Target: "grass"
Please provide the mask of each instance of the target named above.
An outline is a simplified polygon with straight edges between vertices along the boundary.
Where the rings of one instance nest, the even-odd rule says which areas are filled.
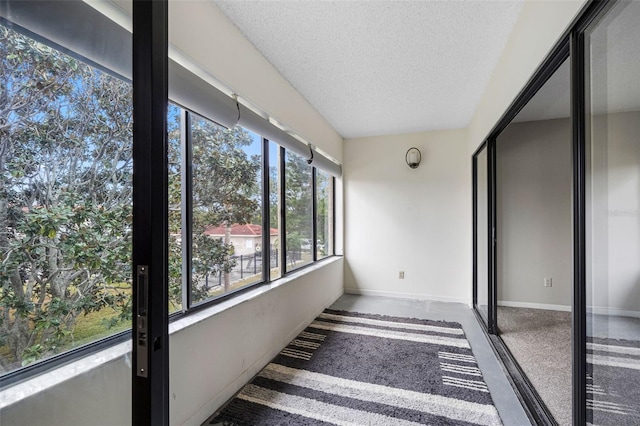
[[[91,342],[103,337],[106,337],[131,328],[131,321],[127,321],[110,328],[105,327],[104,322],[109,320],[118,315],[118,313],[108,306],[100,310],[92,312],[86,315],[80,315],[76,320],[76,324],[72,332],[73,339],[65,349],[70,349]]]
[[[76,318],[76,322],[68,341],[59,348],[57,352],[62,352],[90,343],[99,339],[113,335],[131,328],[131,321],[122,322],[111,328],[106,327],[104,324],[119,314],[112,307],[105,307],[99,310],[91,312],[87,314],[81,314]],[[236,290],[258,282],[261,278],[261,274],[256,274],[234,282],[230,286],[229,291]],[[209,292],[208,297],[214,297],[222,295],[224,291],[223,287],[216,286]],[[6,346],[0,346],[0,356],[7,361],[11,357],[9,348]],[[181,303],[174,304],[170,302],[169,313],[181,310]],[[272,268],[270,272],[272,277],[279,277],[280,267]],[[289,270],[307,262],[306,258],[297,262],[293,265],[288,265]]]

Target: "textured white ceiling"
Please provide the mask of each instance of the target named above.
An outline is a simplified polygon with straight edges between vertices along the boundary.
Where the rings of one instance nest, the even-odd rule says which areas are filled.
[[[495,1],[215,1],[222,11],[254,45],[280,72],[327,120],[344,138],[403,133],[440,129],[463,128],[468,126],[522,6],[523,0]]]

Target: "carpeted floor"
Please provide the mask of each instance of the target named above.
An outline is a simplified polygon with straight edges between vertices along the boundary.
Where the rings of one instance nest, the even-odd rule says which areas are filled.
[[[407,426],[425,424],[437,425],[466,424],[501,425],[501,421],[461,326],[453,323],[327,310],[295,339],[226,406],[209,421],[213,425],[323,425],[330,424]]]
[[[572,421],[572,379],[571,313],[567,312],[499,306],[497,314],[498,318],[498,326],[501,337],[557,421],[561,425],[570,425]]]
[[[588,315],[587,369],[588,407],[589,420],[591,424],[618,426],[640,424],[640,347],[640,319],[636,318],[595,315]],[[498,325],[501,337],[559,424],[572,425],[572,381],[571,312],[505,307],[498,307]]]

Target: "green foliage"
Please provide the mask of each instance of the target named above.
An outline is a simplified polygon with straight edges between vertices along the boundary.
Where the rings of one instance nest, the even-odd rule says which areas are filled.
[[[8,371],[122,328],[131,321],[132,143],[132,89],[130,85],[0,25],[0,235],[0,371]],[[208,297],[202,282],[207,274],[228,273],[234,265],[230,243],[205,235],[207,227],[251,222],[260,211],[258,179],[260,168],[259,157],[250,158],[244,150],[252,141],[248,133],[238,128],[227,130],[201,118],[193,121],[194,194],[193,301]],[[180,309],[182,297],[182,258],[180,116],[178,107],[170,106],[168,119],[169,205],[169,293],[171,310]],[[91,317],[91,327],[77,327],[80,321]],[[83,328],[82,335],[76,341],[75,328]]]
[[[52,49],[18,34],[5,27],[0,27],[1,88],[0,99],[0,308],[2,344],[9,349],[10,356],[0,360],[2,369],[13,369],[69,346],[77,316],[108,307],[114,308],[113,322],[130,319],[130,293],[115,284],[130,281],[131,225],[131,138],[132,114],[130,86]]]
[[[317,213],[316,219],[318,252],[318,256],[326,256],[329,249],[329,218],[330,200],[331,194],[330,190],[331,180],[331,176],[323,172],[317,170],[316,175],[316,195],[317,199],[316,203]]]
[[[287,250],[300,250],[306,241],[313,241],[312,229],[312,169],[306,162],[304,158],[292,153],[287,153],[286,157],[285,172],[286,239],[286,244]]]
[[[192,121],[193,161],[193,223],[192,300],[197,301],[205,299],[209,293],[204,285],[207,276],[217,277],[219,273],[229,274],[237,261],[231,257],[233,248],[228,237],[230,226],[234,224],[244,224],[259,221],[261,204],[259,196],[260,190],[258,177],[260,173],[261,163],[259,156],[249,157],[244,149],[252,144],[252,139],[248,132],[239,127],[227,129],[205,119],[194,117]],[[227,238],[223,240],[212,238],[207,234],[208,227],[227,227]]]

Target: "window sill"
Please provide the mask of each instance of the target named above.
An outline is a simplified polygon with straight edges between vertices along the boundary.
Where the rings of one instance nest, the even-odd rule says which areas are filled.
[[[124,357],[127,365],[131,366],[132,342],[128,341],[114,345],[68,363],[3,389],[0,394],[0,409],[10,406],[37,394],[48,390],[61,383],[79,376],[108,363]],[[208,319],[220,313],[233,308],[250,300],[257,298],[273,289],[287,285],[304,275],[320,269],[343,258],[336,256],[331,256],[318,261],[313,264],[291,273],[268,284],[258,286],[229,299],[195,312],[188,314],[174,321],[169,324],[169,334],[171,335]]]
[[[222,312],[253,299],[271,290],[285,285],[308,273],[315,271],[325,266],[341,259],[341,257],[335,256],[330,256],[288,273],[286,276],[273,281],[267,284],[259,285],[254,288],[211,306],[195,312],[186,314],[185,316],[169,324],[169,335],[194,325]]]

